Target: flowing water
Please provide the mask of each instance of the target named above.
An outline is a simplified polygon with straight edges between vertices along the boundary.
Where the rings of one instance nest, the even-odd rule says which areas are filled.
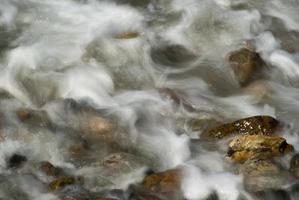
[[[118,199],[135,199],[130,194],[130,185],[139,183],[150,169],[156,172],[177,168],[183,171],[181,188],[183,199],[193,200],[210,199],[232,200],[258,198],[244,188],[243,176],[235,173],[236,166],[227,160],[225,153],[227,146],[226,141],[217,144],[221,148],[215,151],[216,144],[202,144],[201,128],[195,129],[192,125],[193,120],[201,120],[207,124],[213,121],[228,122],[255,115],[271,115],[287,125],[280,134],[299,151],[298,135],[299,123],[299,32],[299,0],[0,0],[0,111],[1,115],[0,150],[0,199],[11,200],[55,200],[66,194],[81,194],[87,199],[95,199],[101,195]],[[248,86],[242,88],[227,61],[227,55],[231,52],[251,43],[265,62],[264,69],[258,72]],[[83,177],[83,183],[73,185],[57,192],[48,189],[48,184],[55,179],[41,172],[38,166],[41,161],[48,161],[68,175]],[[279,189],[264,195],[262,199],[299,199],[294,180],[281,185]],[[103,161],[112,154],[122,155],[126,158],[116,170],[103,167]],[[22,167],[9,167],[13,155],[22,155]],[[290,157],[285,157],[278,161],[288,169]],[[104,132],[97,136],[98,128]]]

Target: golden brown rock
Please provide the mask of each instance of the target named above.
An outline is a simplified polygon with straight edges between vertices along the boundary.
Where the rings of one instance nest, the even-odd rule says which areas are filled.
[[[201,136],[204,139],[220,139],[233,134],[244,135],[272,135],[278,127],[279,123],[277,120],[272,117],[268,116],[252,116],[254,117],[250,117],[235,121],[231,123],[224,124],[209,130],[209,131],[203,133]]]
[[[74,177],[68,176],[63,176],[65,177],[61,177],[53,181],[49,184],[49,188],[53,191],[55,191],[63,189],[65,186],[75,184],[76,180]]]
[[[118,39],[131,39],[136,38],[140,35],[139,34],[138,32],[121,32],[123,33],[119,33],[116,37]]]
[[[177,169],[172,169],[174,170],[170,170],[150,175],[145,177],[142,183],[143,186],[148,190],[152,192],[167,195],[174,193],[176,193],[180,190],[181,182],[181,171]]]
[[[282,156],[294,150],[293,146],[287,143],[285,139],[280,137],[269,136],[261,135],[247,135],[243,136],[238,136],[231,141],[229,145],[229,149],[227,155],[234,161],[240,163],[250,159],[263,158],[270,158],[276,156]]]
[[[233,52],[228,56],[229,62],[231,66],[241,85],[243,85],[247,84],[256,70],[262,65],[262,61],[260,57],[257,53],[250,50],[246,48],[243,48]]]

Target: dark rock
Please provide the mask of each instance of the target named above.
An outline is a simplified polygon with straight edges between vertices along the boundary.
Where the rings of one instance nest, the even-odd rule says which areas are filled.
[[[254,117],[250,117],[239,120],[229,123],[221,125],[211,129],[208,131],[201,134],[202,139],[220,139],[233,134],[244,135],[272,135],[278,127],[279,123],[277,120],[272,117],[268,116],[252,116]]]
[[[229,62],[234,72],[238,79],[240,84],[243,85],[247,84],[252,77],[253,74],[261,67],[263,63],[258,53],[256,53],[246,48],[243,48],[234,52],[233,52],[228,56]]]
[[[20,168],[27,160],[27,158],[25,156],[17,154],[13,154],[9,159],[7,165],[8,168]]]

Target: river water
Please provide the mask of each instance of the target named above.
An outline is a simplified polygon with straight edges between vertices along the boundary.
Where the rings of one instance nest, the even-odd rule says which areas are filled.
[[[189,200],[212,199],[234,200],[256,198],[244,188],[242,175],[234,173],[234,166],[225,157],[226,144],[220,144],[220,150],[211,150],[201,145],[200,128],[195,130],[191,122],[199,119],[207,123],[214,121],[228,122],[256,115],[271,115],[287,125],[280,134],[298,150],[299,106],[299,31],[299,0],[97,0],[0,0],[0,81],[1,93],[0,110],[1,114],[0,149],[0,199],[7,200],[15,199],[58,200],[63,192],[83,193],[93,199],[95,194],[107,194],[116,199],[132,199],[128,194],[129,185],[138,184],[149,169],[157,172],[180,167],[184,172],[181,190],[184,198]],[[266,64],[246,87],[240,85],[227,60],[228,53],[252,44]],[[67,188],[59,192],[48,191],[47,184],[53,180],[39,171],[37,165],[44,160],[62,169],[65,174],[84,177],[84,183]],[[106,173],[101,163],[110,153],[126,152],[134,164],[124,162],[120,169]],[[298,193],[288,185],[282,185],[285,190],[264,196],[269,199],[298,199]],[[7,163],[10,157],[17,154],[25,157],[26,163],[17,168],[9,168]],[[98,129],[114,132],[109,135],[94,136]],[[286,157],[279,162],[287,169],[290,158]],[[172,99],[166,96],[173,91],[177,92]],[[76,152],[69,153],[70,148]],[[82,153],[87,148],[88,153]]]

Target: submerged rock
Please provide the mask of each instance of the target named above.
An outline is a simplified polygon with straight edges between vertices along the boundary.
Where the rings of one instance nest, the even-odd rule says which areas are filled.
[[[239,120],[229,123],[218,126],[207,131],[202,134],[201,137],[205,139],[220,139],[233,134],[244,135],[272,135],[278,127],[279,123],[275,118],[268,116],[252,116],[254,117],[250,117]]]
[[[53,181],[49,184],[49,188],[53,191],[61,190],[62,189],[66,186],[71,185],[76,183],[76,179],[74,177],[70,176],[65,176],[61,177]]]
[[[155,193],[160,194],[169,198],[171,197],[174,198],[178,196],[180,196],[180,191],[182,175],[180,170],[176,169],[172,169],[174,170],[169,170],[162,172],[152,174],[145,177],[142,183],[142,186],[149,191]]]
[[[229,145],[229,149],[227,154],[234,162],[241,163],[245,161],[250,159],[263,158],[270,158],[276,156],[282,156],[293,151],[294,151],[294,147],[286,142],[287,141],[283,138],[275,136],[255,135],[247,135],[243,136],[238,136],[231,141]]]
[[[46,111],[40,110],[36,110],[24,108],[23,108],[16,111],[16,114],[20,121],[30,126],[34,127],[38,127],[47,128],[51,126],[51,121]]]
[[[146,169],[146,165],[144,160],[134,155],[128,153],[120,152],[118,153],[112,153],[105,157],[102,161],[93,163],[85,166],[78,171],[79,175],[84,176],[84,185],[92,191],[96,192],[100,191],[104,189],[117,189],[125,187],[129,184],[135,181],[139,181],[142,177]]]
[[[259,176],[269,174],[277,174],[281,171],[280,168],[269,159],[251,159],[253,160],[249,160],[243,163],[240,168],[240,173],[246,176]]]
[[[117,40],[118,39],[133,39],[138,37],[139,35],[139,33],[137,32],[123,32],[116,35]]]
[[[111,140],[113,138],[113,134],[116,128],[116,125],[110,120],[106,118],[98,116],[88,116],[87,119],[82,122],[82,135],[84,138],[91,139]]]
[[[171,100],[176,104],[179,105],[183,105],[185,109],[191,112],[195,111],[195,109],[191,103],[181,94],[173,89],[169,88],[160,88],[159,91],[161,94],[161,95],[165,96]]]
[[[158,47],[152,48],[151,52],[151,56],[154,62],[160,64],[173,67],[182,66],[187,64],[195,60],[196,56],[195,54],[184,47],[184,46],[176,44],[170,44],[168,45],[162,45]]]
[[[244,184],[247,190],[248,190],[252,192],[256,192],[263,191],[271,189],[278,189],[282,187],[283,185],[290,184],[293,180],[291,174],[287,171],[281,168],[271,160],[265,159],[252,159],[254,160],[249,160],[244,163],[240,168],[240,172],[244,175]]]
[[[243,48],[231,53],[228,57],[229,62],[234,72],[238,79],[240,84],[243,85],[247,84],[256,70],[261,67],[262,63],[262,61],[258,53],[252,51],[246,48]]]
[[[54,166],[49,162],[45,161],[40,163],[39,164],[39,169],[44,173],[49,176],[58,176],[62,171],[61,169]]]

